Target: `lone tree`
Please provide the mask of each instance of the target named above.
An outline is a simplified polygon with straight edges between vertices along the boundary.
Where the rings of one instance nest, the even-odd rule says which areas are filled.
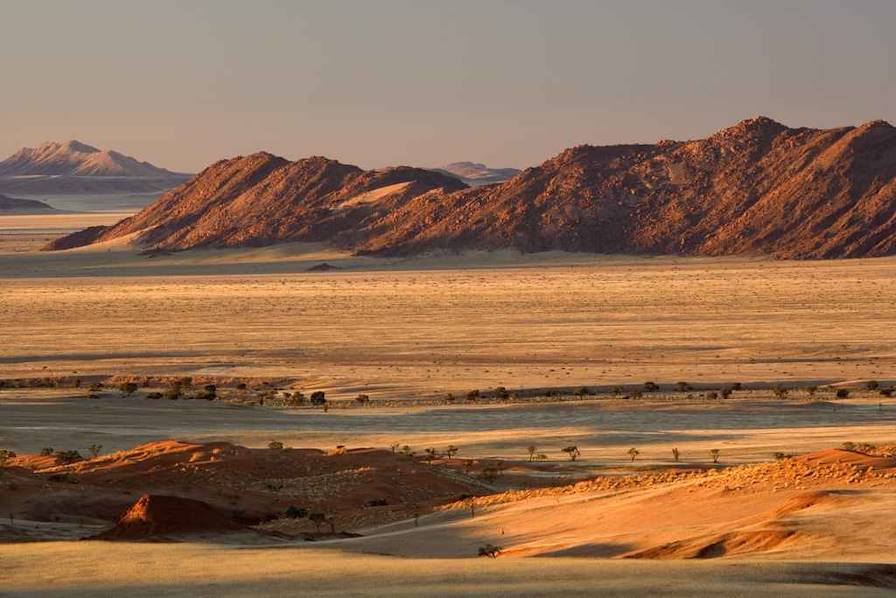
[[[427,462],[431,462],[437,458],[437,452],[435,448],[430,447],[425,449],[425,458]]]
[[[672,454],[675,462],[678,462],[679,460],[680,455],[679,450],[678,448],[672,448]]]
[[[712,456],[713,463],[718,463],[718,462],[720,455],[720,450],[715,448],[710,450],[711,458]]]
[[[535,445],[531,445],[527,447],[528,457],[529,462],[533,461],[537,452],[537,448]]]
[[[628,450],[629,457],[630,456],[631,458],[632,463],[640,453],[638,449],[634,447],[633,447]]]
[[[390,446],[392,453],[396,453],[396,452],[399,448],[401,446],[400,443],[391,443]]]
[[[455,446],[453,445],[449,445],[445,450],[445,454],[446,454],[449,460],[454,457],[457,453],[459,449]]]
[[[576,461],[580,455],[580,451],[576,445],[572,445],[566,447],[562,449],[562,453],[563,452],[567,453],[571,461]]]

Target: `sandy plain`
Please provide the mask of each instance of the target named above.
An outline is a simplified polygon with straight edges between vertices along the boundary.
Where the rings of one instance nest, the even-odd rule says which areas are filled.
[[[561,389],[685,381],[696,386],[738,383],[848,385],[852,398],[834,401],[832,386],[813,398],[795,391],[783,402],[764,389],[750,390],[724,402],[673,393],[625,401],[609,397],[562,403],[416,405],[311,411],[200,401],[152,401],[105,392],[96,400],[75,389],[7,389],[0,391],[0,446],[30,453],[48,445],[83,451],[93,442],[113,451],[161,438],[231,442],[258,448],[275,439],[296,447],[386,447],[395,442],[441,450],[454,444],[465,458],[520,462],[532,443],[559,464],[563,445],[577,444],[583,453],[575,468],[563,467],[570,480],[671,470],[671,447],[679,448],[690,466],[712,470],[709,449],[721,449],[721,464],[740,485],[739,467],[763,467],[775,451],[794,454],[826,450],[849,441],[887,445],[896,442],[896,403],[860,388],[867,379],[890,385],[896,377],[895,259],[789,263],[757,258],[715,259],[493,254],[374,261],[311,245],[145,256],[120,243],[52,254],[0,249],[0,378],[133,374],[286,380],[292,389],[325,390],[329,399],[349,399],[362,392],[376,399],[417,399],[478,389]],[[457,508],[426,514],[419,528],[407,520],[365,531],[362,538],[263,547],[210,541],[163,544],[38,542],[0,545],[0,592],[15,595],[172,595],[319,594],[362,595],[641,594],[812,595],[884,594],[896,586],[891,524],[880,525],[896,504],[891,478],[854,485],[845,477],[783,484],[775,473],[761,478],[747,491],[703,477],[609,492],[604,487],[492,499],[473,520]],[[729,555],[709,561],[611,559],[632,550],[668,550],[668,558],[683,558],[692,542],[736,544]],[[502,544],[509,552],[497,560],[468,558],[484,540]],[[781,511],[794,499],[802,505],[795,516]],[[634,445],[642,452],[633,465],[625,452]],[[339,268],[328,272],[307,271],[323,262]]]

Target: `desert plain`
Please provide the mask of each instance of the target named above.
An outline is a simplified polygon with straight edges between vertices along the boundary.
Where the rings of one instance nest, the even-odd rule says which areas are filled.
[[[494,252],[401,259],[358,257],[315,245],[143,254],[122,241],[55,253],[36,251],[48,231],[43,220],[0,222],[0,324],[4,332],[0,355],[0,448],[10,451],[0,484],[0,595],[226,595],[302,593],[357,595],[629,594],[662,590],[669,594],[799,595],[886,594],[896,588],[896,402],[886,392],[895,383],[896,258],[782,262],[766,258],[664,258]],[[316,391],[325,393],[326,404],[309,400]]]

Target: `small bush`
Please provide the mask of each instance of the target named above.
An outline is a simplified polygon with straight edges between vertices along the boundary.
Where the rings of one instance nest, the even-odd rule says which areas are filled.
[[[58,464],[65,465],[81,461],[83,460],[83,458],[78,451],[72,450],[60,450],[53,454]]]
[[[0,467],[4,466],[12,459],[16,457],[16,453],[12,451],[5,449],[0,449]]]
[[[849,389],[843,388],[839,388],[836,392],[836,397],[839,399],[844,399],[849,397],[850,393]]]
[[[478,548],[478,556],[481,557],[496,558],[501,552],[501,547],[491,544],[486,544]]]
[[[499,386],[494,389],[494,393],[495,397],[502,400],[507,400],[510,396],[510,394],[505,387]]]
[[[129,396],[136,392],[139,388],[138,384],[131,382],[125,382],[119,386],[119,391],[128,396]]]
[[[307,509],[301,507],[293,506],[289,506],[284,513],[287,518],[296,519],[305,518],[309,515]]]
[[[866,382],[865,387],[868,390],[876,390],[880,387],[878,381],[874,380],[871,380]]]
[[[327,400],[326,400],[324,391],[314,391],[310,396],[310,401],[313,406],[321,406],[326,404]]]
[[[273,440],[268,443],[268,448],[272,450],[281,450],[284,448],[284,444],[279,441]]]
[[[659,390],[659,385],[654,382],[650,381],[644,383],[644,391],[647,392],[655,392]]]
[[[44,447],[39,451],[40,456],[50,456],[54,453],[54,449],[50,447]]]
[[[160,392],[151,392],[146,395],[146,399],[154,400],[158,400],[163,398],[163,394]]]
[[[356,402],[361,405],[365,405],[369,404],[370,400],[369,396],[366,394],[359,394],[355,399]]]
[[[886,397],[892,397],[894,394],[894,389],[892,388],[887,388],[885,389],[881,389],[879,392],[880,395]]]
[[[477,389],[476,389],[469,391],[466,395],[466,399],[469,401],[473,401],[477,400],[480,396],[480,391]]]

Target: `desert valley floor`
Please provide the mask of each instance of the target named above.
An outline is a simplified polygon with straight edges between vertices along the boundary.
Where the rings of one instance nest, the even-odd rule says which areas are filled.
[[[896,259],[782,262],[763,258],[646,258],[498,252],[401,260],[362,258],[311,245],[144,255],[122,243],[49,254],[33,248],[76,216],[60,216],[50,232],[23,220],[0,223],[0,299],[3,336],[0,356],[0,448],[12,451],[0,481],[0,595],[112,594],[173,595],[269,593],[494,595],[504,593],[626,594],[660,588],[681,595],[717,592],[750,595],[886,594],[896,588],[896,457],[896,400],[881,392],[896,383]],[[174,497],[203,515],[178,527],[161,497]],[[327,410],[303,400],[317,390],[326,392]],[[488,545],[501,548],[497,559],[474,557]]]

